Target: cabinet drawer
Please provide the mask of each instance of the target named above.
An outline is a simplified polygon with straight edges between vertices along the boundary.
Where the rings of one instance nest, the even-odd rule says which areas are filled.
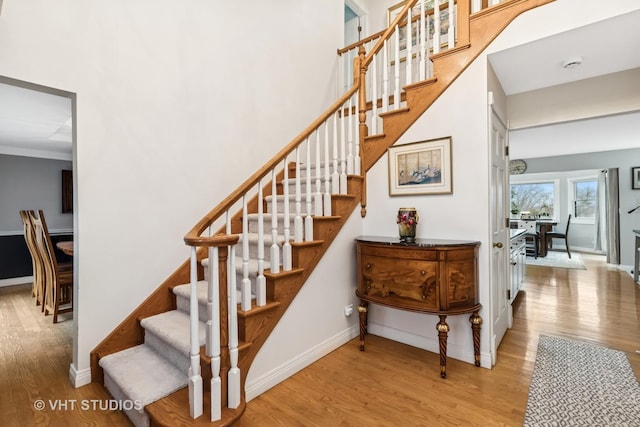
[[[408,263],[406,259],[393,258],[380,256],[363,255],[361,260],[360,269],[360,291],[362,295],[383,297],[394,296],[406,298],[423,303],[426,308],[437,309],[439,300],[437,283],[438,263],[424,260],[412,260]]]

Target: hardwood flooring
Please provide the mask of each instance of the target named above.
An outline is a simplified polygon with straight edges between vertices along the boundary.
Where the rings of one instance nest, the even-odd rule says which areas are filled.
[[[440,379],[437,354],[375,336],[368,336],[366,352],[360,352],[357,339],[350,342],[248,403],[245,413],[237,424],[241,427],[298,426],[522,426],[539,334],[559,335],[584,340],[626,352],[638,378],[640,375],[640,308],[640,285],[635,285],[630,275],[605,264],[602,257],[583,254],[587,270],[576,270],[528,266],[526,285],[514,304],[514,325],[506,334],[498,350],[497,365],[491,370],[448,359],[448,379]],[[105,401],[110,398],[101,387],[90,385],[75,390],[69,383],[68,372],[71,359],[71,320],[53,325],[50,317],[44,318],[30,297],[30,285],[0,288],[0,426],[130,426],[129,422],[121,412],[108,410],[33,410],[36,399],[76,401],[95,399]]]

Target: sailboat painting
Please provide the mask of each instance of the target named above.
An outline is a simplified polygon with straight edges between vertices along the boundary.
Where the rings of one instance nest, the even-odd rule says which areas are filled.
[[[451,169],[451,137],[437,139],[393,146],[388,149],[389,167],[389,195],[429,194],[452,194]]]

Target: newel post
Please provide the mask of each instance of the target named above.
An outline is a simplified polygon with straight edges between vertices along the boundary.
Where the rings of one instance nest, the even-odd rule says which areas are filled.
[[[365,49],[363,45],[361,45],[358,52],[359,70],[360,74],[359,79],[359,96],[358,100],[359,122],[358,142],[359,148],[358,152],[359,158],[359,164],[356,165],[363,177],[361,197],[361,217],[366,217],[366,206],[367,202],[366,195],[366,170],[364,170],[364,142],[365,138],[368,134],[368,128],[366,122],[367,103],[366,100],[366,80],[367,66],[365,62]]]

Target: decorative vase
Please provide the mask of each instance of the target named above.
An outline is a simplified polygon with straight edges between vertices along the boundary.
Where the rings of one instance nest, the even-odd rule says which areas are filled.
[[[397,219],[397,224],[398,224],[400,240],[404,242],[414,242],[416,234],[416,226],[418,222],[419,217],[415,208],[400,208],[398,212]]]

